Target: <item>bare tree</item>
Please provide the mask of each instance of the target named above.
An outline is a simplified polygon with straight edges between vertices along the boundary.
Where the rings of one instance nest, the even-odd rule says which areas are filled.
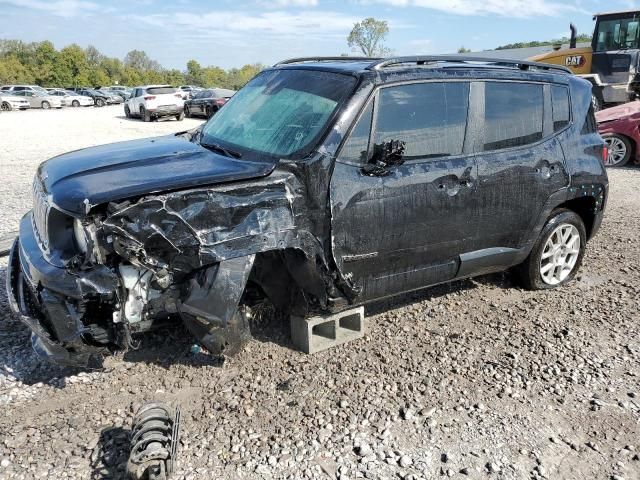
[[[376,20],[375,18],[369,17],[355,24],[347,39],[349,47],[356,51],[360,50],[364,55],[369,57],[382,56],[386,56],[391,54],[391,50],[385,47],[382,43],[389,31],[388,22],[383,20]]]

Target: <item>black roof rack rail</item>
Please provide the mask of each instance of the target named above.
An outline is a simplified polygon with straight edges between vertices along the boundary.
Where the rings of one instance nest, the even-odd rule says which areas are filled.
[[[278,66],[285,65],[300,63],[312,62],[335,61],[342,61],[346,62],[353,61],[380,61],[385,59],[375,57],[349,56],[327,56],[325,57],[319,56],[315,57],[305,57],[293,58],[281,61],[273,65],[274,67]]]
[[[479,63],[488,64],[496,66],[517,68],[521,70],[526,70],[533,69],[547,71],[552,70],[564,73],[572,73],[569,69],[563,66],[523,60],[515,60],[459,55],[434,55],[432,56],[408,56],[387,58],[372,62],[367,68],[370,70],[379,70],[383,68],[399,64],[414,63],[418,65],[422,65],[438,63],[453,63],[464,64]]]

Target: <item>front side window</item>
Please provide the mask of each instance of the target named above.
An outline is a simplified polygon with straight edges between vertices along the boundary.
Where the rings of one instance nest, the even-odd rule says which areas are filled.
[[[379,145],[390,140],[400,140],[405,142],[404,160],[462,155],[467,121],[469,94],[469,82],[446,82],[442,83],[420,83],[384,88],[380,91],[377,112],[376,129],[374,133],[374,144]]]
[[[511,82],[485,82],[485,89],[483,143],[482,151],[487,151],[521,146],[537,142],[543,138],[543,110],[544,98],[542,85]]]
[[[568,88],[556,85],[551,85],[551,94],[553,114],[553,118],[554,132],[561,130],[569,124],[570,120],[570,114],[569,97]]]
[[[352,130],[339,155],[340,160],[361,164],[367,163],[368,157],[368,151],[371,127],[373,107],[373,100],[367,106]]]
[[[635,49],[639,48],[639,30],[640,20],[634,16],[625,18],[611,19],[600,19],[597,25],[595,43],[595,52],[605,51],[629,49]]]
[[[285,69],[263,72],[257,76],[231,98],[223,108],[204,125],[201,144],[218,144],[241,151],[256,152],[275,157],[286,158],[301,157],[309,153],[325,130],[330,120],[354,89],[356,81],[355,77],[336,73],[297,69]]]

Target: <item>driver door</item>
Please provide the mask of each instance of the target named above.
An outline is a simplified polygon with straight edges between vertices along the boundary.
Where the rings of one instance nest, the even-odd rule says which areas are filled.
[[[358,300],[367,301],[453,279],[458,271],[460,254],[472,250],[477,234],[477,215],[476,192],[477,170],[470,143],[465,139],[469,114],[470,83],[465,81],[411,83],[381,88],[362,113],[337,157],[330,187],[332,224],[333,256],[342,274],[363,290]],[[393,140],[405,141],[404,164],[387,167],[373,175],[365,166],[373,160],[371,155],[384,143]]]

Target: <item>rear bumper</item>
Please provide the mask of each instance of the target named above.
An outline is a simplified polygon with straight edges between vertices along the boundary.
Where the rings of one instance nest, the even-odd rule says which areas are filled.
[[[172,116],[181,114],[184,109],[183,105],[170,108],[164,108],[150,109],[148,110],[152,117]]]
[[[32,332],[32,346],[39,356],[53,362],[64,365],[83,367],[100,365],[105,348],[88,344],[84,337],[85,329],[79,312],[86,296],[114,298],[118,280],[108,271],[93,271],[72,275],[65,269],[54,266],[46,261],[37,244],[31,225],[31,212],[21,220],[20,237],[15,240],[10,252],[7,272],[6,287],[10,308]]]

